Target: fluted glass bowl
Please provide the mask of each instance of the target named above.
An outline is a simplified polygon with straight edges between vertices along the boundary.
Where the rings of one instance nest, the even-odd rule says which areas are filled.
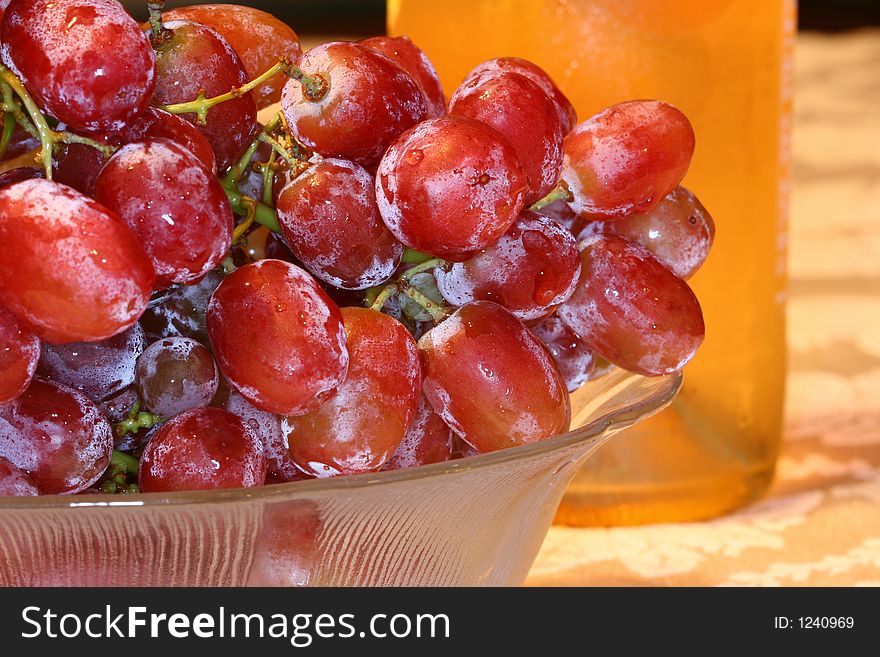
[[[666,407],[681,387],[681,375],[651,379],[616,370],[579,390],[572,398],[572,431],[543,442],[484,455],[400,471],[272,485],[259,488],[165,494],[64,496],[26,498],[0,497],[0,585],[219,586],[253,585],[406,586],[439,585],[516,585],[523,582],[548,529],[567,483],[586,459],[611,436]]]

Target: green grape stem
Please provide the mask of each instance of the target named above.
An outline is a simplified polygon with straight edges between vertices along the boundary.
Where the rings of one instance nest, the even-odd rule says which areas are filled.
[[[155,50],[168,42],[173,36],[173,32],[164,26],[161,16],[165,4],[165,0],[148,0],[147,5],[149,14],[150,32],[150,43]]]
[[[13,114],[9,112],[4,112],[3,119],[3,124],[2,135],[0,135],[0,159],[4,156],[17,123]]]
[[[114,426],[116,435],[121,438],[130,433],[134,434],[138,432],[142,429],[149,429],[159,424],[163,421],[162,417],[152,413],[141,411],[141,401],[136,401],[125,417]]]
[[[442,321],[447,315],[447,308],[431,300],[409,284],[416,275],[449,265],[444,259],[433,258],[426,260],[402,273],[398,279],[380,288],[374,288],[367,292],[366,303],[373,310],[380,311],[392,296],[401,292],[410,298],[431,315],[432,319],[436,322]]]
[[[233,211],[242,216],[247,216],[250,211],[251,204],[253,204],[254,217],[254,221],[264,226],[275,233],[281,233],[281,230],[276,211],[271,207],[243,194],[230,186],[224,185],[224,189]]]
[[[537,211],[545,207],[558,200],[570,201],[574,198],[565,182],[560,181],[554,189],[544,197],[540,199],[530,206],[529,210]]]

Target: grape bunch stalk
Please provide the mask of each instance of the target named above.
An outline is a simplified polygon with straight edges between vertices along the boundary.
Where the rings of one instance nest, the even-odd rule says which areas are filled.
[[[149,22],[139,25],[117,0],[0,0],[0,495],[123,494],[243,487],[415,467],[550,439],[570,429],[570,393],[616,366],[647,376],[665,376],[683,368],[700,347],[705,331],[700,304],[687,283],[708,256],[716,227],[695,194],[681,185],[696,146],[693,129],[681,110],[659,100],[625,101],[580,122],[572,105],[543,68],[516,57],[499,57],[477,65],[447,100],[431,60],[406,36],[324,43],[304,53],[294,30],[266,12],[236,5],[200,5],[165,12],[163,1],[148,1]]]

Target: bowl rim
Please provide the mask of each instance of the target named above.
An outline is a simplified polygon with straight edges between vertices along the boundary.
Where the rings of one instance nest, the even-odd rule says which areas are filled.
[[[129,495],[96,494],[82,495],[0,496],[0,510],[103,508],[151,508],[186,505],[227,504],[244,501],[253,502],[295,494],[299,497],[337,491],[347,491],[412,480],[433,478],[452,473],[476,470],[565,449],[576,444],[599,441],[608,430],[654,414],[669,405],[681,389],[683,378],[681,371],[659,377],[648,377],[616,368],[600,379],[606,391],[631,385],[633,379],[644,379],[652,382],[654,388],[646,396],[633,403],[613,409],[578,428],[545,440],[455,460],[397,470],[269,484],[257,487],[171,492],[141,493]]]

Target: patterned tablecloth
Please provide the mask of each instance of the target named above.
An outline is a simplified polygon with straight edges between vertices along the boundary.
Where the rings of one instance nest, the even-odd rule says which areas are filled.
[[[869,30],[837,35],[799,35],[796,56],[794,163],[795,174],[790,237],[789,369],[784,444],[775,484],[766,498],[727,517],[704,523],[599,529],[552,528],[527,581],[529,585],[845,585],[880,586],[880,108],[880,31]]]

